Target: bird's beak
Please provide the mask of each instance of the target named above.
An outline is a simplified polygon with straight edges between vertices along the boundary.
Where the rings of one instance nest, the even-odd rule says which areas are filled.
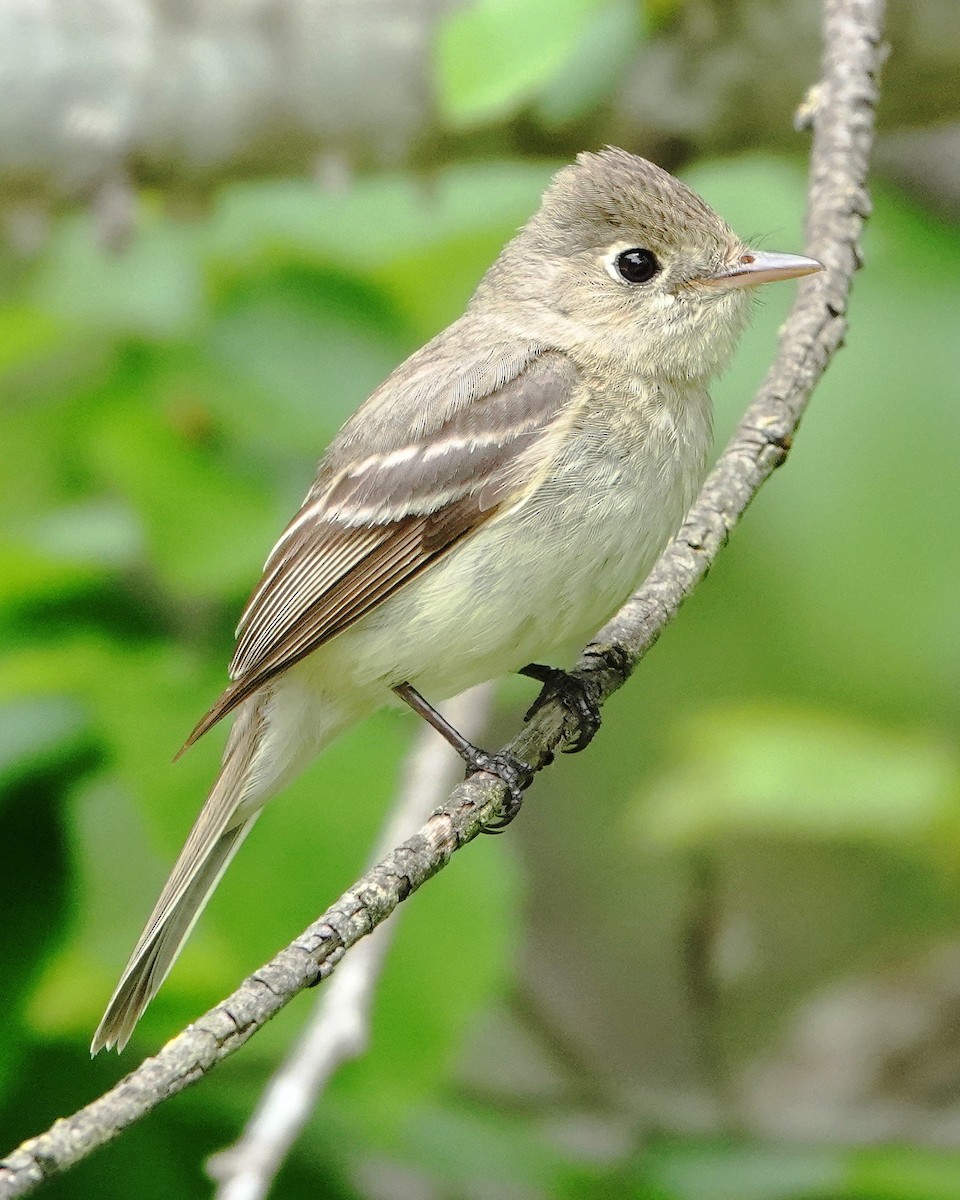
[[[727,264],[717,272],[700,280],[705,284],[729,288],[752,287],[771,282],[804,276],[824,270],[823,264],[817,260],[803,256],[781,253],[748,250],[740,255],[732,264]]]

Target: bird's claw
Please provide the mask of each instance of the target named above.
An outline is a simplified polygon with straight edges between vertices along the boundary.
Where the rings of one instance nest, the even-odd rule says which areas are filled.
[[[467,778],[478,772],[485,772],[491,774],[501,781],[507,788],[507,797],[500,817],[481,831],[486,834],[500,834],[516,818],[522,806],[522,791],[529,783],[531,775],[531,768],[513,756],[503,753],[493,754],[474,748],[468,761]]]

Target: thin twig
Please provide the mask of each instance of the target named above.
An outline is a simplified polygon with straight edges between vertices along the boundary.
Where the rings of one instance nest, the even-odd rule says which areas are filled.
[[[352,951],[321,995],[308,1025],[269,1082],[260,1103],[237,1142],[209,1159],[207,1171],[217,1182],[216,1200],[259,1200],[266,1196],[289,1150],[299,1136],[325,1086],[340,1065],[363,1054],[367,1048],[373,996],[388,947],[397,929],[396,920],[381,925]],[[449,793],[462,769],[461,761],[431,727],[424,725],[411,752],[400,788],[374,852],[374,860],[381,857],[419,825]],[[446,717],[471,741],[478,741],[489,715],[493,686],[485,683],[445,704]]]
[[[581,658],[578,671],[593,683],[600,703],[620,687],[707,571],[753,496],[786,454],[813,389],[846,334],[845,312],[852,278],[860,263],[858,237],[870,207],[865,187],[872,137],[883,6],[882,0],[825,0],[823,76],[812,107],[814,132],[807,226],[807,250],[827,264],[827,272],[801,284],[798,299],[781,334],[777,357],[755,399],[707,481],[680,532],[639,592],[619,611]],[[198,1080],[220,1060],[233,1053],[299,992],[330,974],[347,949],[373,929],[499,814],[505,787],[489,775],[477,774],[456,788],[446,806],[432,815],[419,831],[369,871],[291,945],[107,1093],[22,1146],[0,1163],[0,1200],[25,1195],[44,1180],[74,1165],[162,1102]],[[538,771],[575,732],[558,703],[545,706],[506,750]]]

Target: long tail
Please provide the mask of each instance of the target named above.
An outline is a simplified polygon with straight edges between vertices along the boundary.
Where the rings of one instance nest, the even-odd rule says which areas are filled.
[[[199,916],[237,850],[258,817],[264,802],[303,765],[276,751],[290,750],[290,746],[267,746],[267,715],[270,697],[261,693],[247,701],[239,711],[227,744],[220,773],[181,852],[111,998],[91,1044],[91,1053],[116,1046],[119,1051],[126,1045],[139,1018],[164,981]]]

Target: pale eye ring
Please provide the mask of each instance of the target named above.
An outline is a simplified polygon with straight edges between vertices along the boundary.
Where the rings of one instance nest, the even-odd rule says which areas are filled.
[[[639,246],[618,252],[607,264],[607,268],[613,279],[633,285],[639,285],[649,282],[660,272],[661,266],[656,256],[651,250]]]

